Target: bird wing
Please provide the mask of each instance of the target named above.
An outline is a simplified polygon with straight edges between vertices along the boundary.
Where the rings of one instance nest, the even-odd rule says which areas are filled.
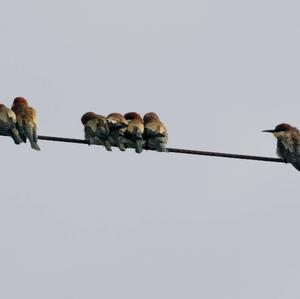
[[[6,130],[11,130],[9,129],[15,128],[16,114],[15,116],[14,112],[5,106],[3,105],[1,105],[0,110],[0,126],[2,133],[5,133]]]
[[[109,133],[109,127],[107,119],[103,116],[101,115],[97,115],[97,123],[96,130],[97,130],[96,134],[99,133],[97,134],[104,135],[108,135]]]
[[[110,114],[107,118],[107,122],[108,120],[109,125],[121,127],[126,127],[128,126],[128,122],[122,115],[115,113]]]
[[[10,119],[14,122],[16,122],[16,114],[10,109],[6,107],[5,108],[6,112],[9,119]]]
[[[133,120],[131,121],[129,121],[128,124],[127,132],[133,135],[142,135],[144,132],[144,126],[143,121]]]
[[[2,122],[6,122],[8,121],[8,117],[7,108],[5,106],[1,106],[0,109],[0,119]]]
[[[145,124],[145,128],[148,132],[149,134],[154,136],[154,135],[162,137],[167,137],[167,130],[163,123],[161,121],[155,120],[157,121],[152,121],[148,123]]]
[[[94,135],[97,129],[98,124],[98,120],[99,119],[95,118],[90,120],[86,123],[85,127],[86,127],[90,128]]]
[[[159,129],[159,133],[164,137],[167,137],[168,136],[167,129],[163,123],[160,123]]]
[[[293,163],[294,167],[300,171],[300,135],[299,131],[295,128],[292,135],[294,143],[294,152],[295,162]]]
[[[277,155],[281,158],[286,162],[293,160],[292,159],[292,151],[286,147],[284,142],[282,140],[278,140],[277,143]]]
[[[22,112],[21,115],[23,122],[25,122],[27,126],[28,125],[32,127],[38,126],[37,125],[38,121],[37,120],[37,115],[35,109],[31,107],[25,107]]]
[[[277,146],[277,154],[284,160],[293,164],[297,163],[298,160],[300,160],[300,134],[296,134],[296,132],[292,134],[285,134],[282,138],[278,139]]]

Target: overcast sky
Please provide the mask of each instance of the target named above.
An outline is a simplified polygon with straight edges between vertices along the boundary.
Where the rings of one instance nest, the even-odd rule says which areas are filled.
[[[300,298],[300,245],[299,234],[300,218],[299,173],[292,166],[283,164],[148,152],[138,155],[132,151],[108,153],[101,147],[40,141],[41,153],[31,150],[29,144],[17,146],[8,138],[2,137],[1,141],[0,242],[0,297],[7,299],[98,299],[204,298],[209,299]],[[39,113],[39,134],[81,138],[83,131],[80,119],[83,113],[91,111],[106,115],[111,112],[156,111],[169,129],[169,147],[175,147],[270,156],[275,156],[275,139],[260,130],[269,129],[284,121],[300,127],[300,37],[299,1],[255,0],[170,1],[165,0],[55,1],[2,1],[0,16],[1,53],[0,60],[1,101],[10,106],[15,96],[25,96]]]

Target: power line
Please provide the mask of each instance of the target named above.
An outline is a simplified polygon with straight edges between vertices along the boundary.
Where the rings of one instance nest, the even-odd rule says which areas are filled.
[[[259,161],[274,162],[285,163],[282,159],[276,158],[257,156],[249,155],[245,155],[226,153],[203,151],[184,149],[171,148],[167,148],[168,152],[171,153],[187,154],[192,155],[210,156],[217,157],[248,160],[254,160]],[[62,137],[42,136],[38,136],[38,140],[43,140],[57,142],[75,143],[80,144],[89,144],[89,142],[85,140],[80,139],[66,138]],[[144,148],[148,151],[150,149]]]

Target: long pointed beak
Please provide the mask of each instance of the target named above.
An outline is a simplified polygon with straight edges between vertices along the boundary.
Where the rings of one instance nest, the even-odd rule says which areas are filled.
[[[262,132],[274,133],[276,131],[274,130],[263,130]]]

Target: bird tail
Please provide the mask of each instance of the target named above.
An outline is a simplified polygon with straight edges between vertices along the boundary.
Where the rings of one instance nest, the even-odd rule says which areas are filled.
[[[32,142],[29,138],[31,144],[31,148],[35,150],[40,151],[41,150],[37,142],[33,141]]]
[[[27,140],[25,134],[23,126],[21,126],[17,124],[16,127],[16,128],[18,131],[18,133],[22,141],[22,142],[26,143]]]
[[[121,136],[117,136],[116,141],[118,147],[121,151],[125,151],[126,149],[126,148],[125,144],[127,143],[127,139],[125,137]]]
[[[165,138],[161,137],[157,137],[159,138],[153,138],[153,141],[155,149],[160,152],[167,152],[166,143]]]
[[[37,136],[36,136],[34,128],[27,126],[25,128],[25,132],[27,136],[25,136],[29,139],[31,146],[32,149],[39,151],[41,150],[37,142]]]
[[[297,163],[292,163],[295,168],[299,171],[300,171],[300,162],[295,162]]]
[[[135,149],[136,153],[142,153],[143,149],[144,141],[142,139],[138,139],[137,141],[136,139],[135,145]]]
[[[122,151],[125,151],[126,149],[126,148],[123,142],[123,138],[121,137],[119,137],[116,139],[118,148]]]
[[[104,140],[103,142],[106,150],[108,151],[112,151],[110,143],[108,140]]]
[[[23,142],[22,141],[16,128],[12,128],[11,131],[11,135],[15,143],[15,144],[19,144]]]
[[[161,152],[167,152],[168,150],[166,148],[165,144],[160,142],[159,142],[157,147],[160,153]]]

